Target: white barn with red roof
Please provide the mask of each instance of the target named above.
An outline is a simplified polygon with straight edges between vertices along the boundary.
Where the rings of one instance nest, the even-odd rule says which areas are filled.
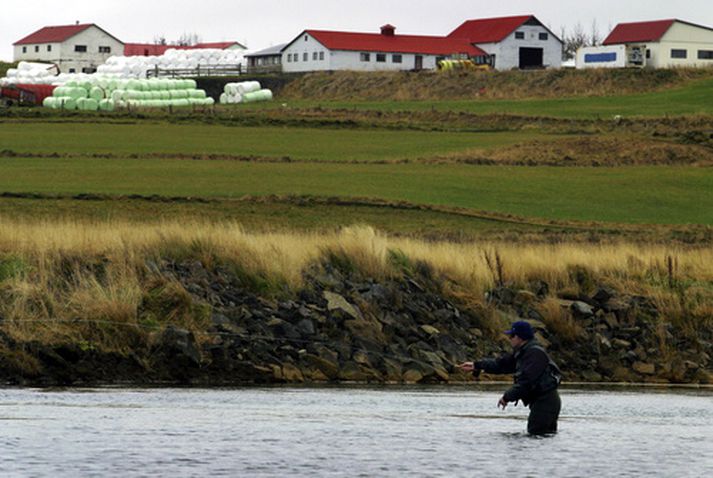
[[[463,39],[486,52],[489,56],[491,65],[497,70],[555,68],[561,68],[563,41],[533,15],[502,17],[470,20],[466,21],[447,36],[452,39]]]
[[[713,28],[675,19],[627,23],[618,24],[604,41],[602,49],[611,48],[616,46],[625,48],[627,57],[625,66],[639,66],[653,68],[688,67],[698,67],[713,66]]]
[[[457,38],[396,34],[394,25],[383,25],[380,33],[365,33],[313,30],[305,30],[282,49],[282,68],[284,72],[328,71],[343,70],[366,71],[409,70],[436,69],[438,60],[449,58],[471,58],[481,63],[486,61],[487,53],[463,39]]]
[[[48,62],[56,64],[61,72],[66,73],[93,72],[112,55],[122,55],[124,50],[124,43],[95,24],[75,24],[73,25],[44,27],[14,43],[14,61],[31,61]]]

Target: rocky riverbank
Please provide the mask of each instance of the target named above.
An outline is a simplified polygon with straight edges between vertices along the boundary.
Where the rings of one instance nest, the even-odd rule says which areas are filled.
[[[455,364],[477,357],[496,355],[509,348],[501,332],[512,321],[525,318],[535,326],[539,338],[562,367],[567,381],[610,382],[713,383],[711,331],[701,331],[695,340],[662,317],[652,299],[597,285],[592,295],[552,294],[548,284],[539,280],[522,289],[502,285],[490,291],[485,299],[474,303],[436,279],[426,265],[398,277],[375,280],[350,269],[327,264],[307,273],[306,286],[294,296],[277,298],[272,294],[260,293],[260,284],[222,266],[207,268],[199,261],[165,262],[146,265],[160,275],[183,286],[187,311],[204,317],[204,329],[188,330],[154,319],[156,304],[142,303],[143,326],[132,331],[133,343],[126,352],[104,352],[89,343],[61,343],[19,342],[3,332],[0,336],[0,380],[6,384],[41,385],[139,384],[181,384],[204,385],[343,382],[436,383],[460,382],[472,379],[459,371]],[[168,313],[171,303],[162,303]]]

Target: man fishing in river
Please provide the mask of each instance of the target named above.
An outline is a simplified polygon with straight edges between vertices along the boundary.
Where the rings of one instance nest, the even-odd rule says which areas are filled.
[[[498,407],[506,408],[508,403],[522,401],[530,410],[527,429],[529,434],[536,435],[556,433],[558,419],[561,407],[561,401],[557,390],[561,377],[561,371],[534,337],[534,332],[529,322],[519,321],[512,324],[511,329],[505,332],[509,336],[513,351],[496,359],[484,359],[479,361],[462,363],[459,367],[466,372],[471,372],[477,377],[481,371],[492,374],[514,374],[514,385],[498,400]]]

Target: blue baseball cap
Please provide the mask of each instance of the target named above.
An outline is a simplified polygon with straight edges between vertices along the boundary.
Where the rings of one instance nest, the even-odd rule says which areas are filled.
[[[532,327],[528,322],[524,321],[518,321],[511,324],[511,329],[504,332],[505,334],[510,335],[515,335],[519,337],[524,340],[531,340],[534,336],[534,331]]]

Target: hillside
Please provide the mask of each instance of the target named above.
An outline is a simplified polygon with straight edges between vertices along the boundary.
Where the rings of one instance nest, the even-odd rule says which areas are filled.
[[[540,71],[504,71],[396,72],[336,72],[314,73],[298,77],[284,86],[280,93],[281,98],[288,99],[321,100],[363,100],[367,101],[384,100],[406,101],[421,100],[453,100],[478,98],[493,99],[556,98],[566,96],[604,96],[652,92],[683,85],[693,80],[713,78],[713,69],[639,70],[569,70],[561,69]]]

